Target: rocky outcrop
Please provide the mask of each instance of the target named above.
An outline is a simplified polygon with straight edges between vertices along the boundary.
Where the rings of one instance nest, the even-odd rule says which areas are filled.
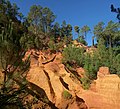
[[[76,40],[72,41],[73,45],[71,46],[81,47],[86,48],[84,49],[88,48],[88,47],[81,43]]]
[[[119,105],[120,101],[120,79],[117,75],[113,74],[109,75],[107,75],[103,78],[99,79],[96,80],[96,89],[97,93],[101,94],[103,96],[107,99],[107,103],[112,104],[110,105],[114,105],[120,108],[120,103]]]
[[[27,79],[32,83],[33,83],[39,87],[41,87],[45,92],[50,101],[56,105],[59,109],[87,109],[87,107],[90,109],[114,109],[119,109],[120,107],[119,103],[120,101],[120,78],[116,75],[110,75],[110,72],[108,67],[100,67],[100,68],[97,75],[97,80],[94,81],[92,90],[93,91],[89,90],[86,91],[82,89],[80,81],[75,77],[74,78],[73,72],[69,71],[61,62],[62,55],[60,54],[62,53],[54,54],[49,54],[45,55],[44,53],[37,53],[38,58],[34,59],[35,57],[31,57],[31,67],[29,73],[28,71]],[[66,100],[63,99],[62,94],[64,90],[66,90],[70,92],[71,95],[72,93],[72,99]],[[75,68],[75,72],[79,77],[83,77],[85,72],[83,68],[77,68],[76,70]],[[35,56],[36,56],[36,52],[31,55],[35,54]],[[51,60],[53,61],[48,61]],[[77,96],[78,98],[75,97]],[[44,63],[45,61],[45,65]]]
[[[60,109],[88,109],[87,105],[86,105],[84,100],[81,98],[77,96],[76,96],[71,99],[66,100],[64,99],[62,100],[60,105],[57,107]]]
[[[81,86],[79,81],[78,80],[74,81],[71,77],[70,75],[72,74],[69,70],[69,74],[65,69],[65,67],[61,62],[61,56],[62,58],[61,54],[55,55],[57,56],[53,55],[52,55],[46,58],[47,59],[42,59],[40,55],[38,57],[40,58],[35,58],[35,60],[33,59],[32,58],[34,58],[32,53],[31,59],[31,61],[35,61],[35,62],[31,62],[31,67],[29,73],[28,71],[27,79],[32,83],[33,83],[38,86],[45,90],[45,92],[47,95],[50,101],[52,101],[57,107],[61,102],[62,98],[62,94],[65,89],[69,91],[73,95],[75,95],[75,93],[80,92],[83,90]],[[39,62],[40,63],[36,65],[36,62]],[[53,59],[52,61],[48,61],[52,59]],[[44,65],[44,62],[48,62],[46,63]],[[40,64],[41,59],[42,61]],[[42,56],[43,58],[43,53]],[[41,54],[40,52],[39,54]]]
[[[99,78],[103,78],[105,76],[110,74],[109,68],[107,67],[100,67],[98,72],[97,75],[98,80]]]
[[[110,74],[109,69],[108,67],[100,67],[99,72],[98,70],[97,80],[94,81],[91,86],[90,90],[83,91],[82,93],[78,93],[78,96],[84,99],[85,100],[88,107],[88,108],[93,109],[120,109],[120,103],[119,105],[120,101],[120,79],[117,75],[113,74]]]
[[[46,92],[49,99],[50,99],[51,101],[52,97],[50,93],[50,88],[48,83],[48,79],[44,72],[41,68],[37,67],[32,67],[29,72],[27,76],[27,78],[29,81],[29,82],[33,83],[38,86],[45,90],[45,92]]]

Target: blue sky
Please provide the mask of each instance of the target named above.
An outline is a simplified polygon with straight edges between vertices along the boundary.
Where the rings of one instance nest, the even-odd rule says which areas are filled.
[[[20,13],[21,12],[26,16],[29,11],[30,7],[30,6],[34,5],[34,4],[43,6],[44,7],[49,7],[57,17],[56,20],[58,22],[61,24],[64,19],[67,23],[69,23],[74,27],[76,25],[83,27],[84,25],[88,25],[91,29],[92,31],[94,27],[98,22],[102,21],[106,24],[111,20],[118,22],[118,20],[116,18],[116,14],[111,12],[110,11],[110,5],[113,4],[114,4],[115,7],[120,7],[120,0],[9,0],[13,3],[16,3],[20,9]],[[93,37],[93,33],[89,33],[87,36],[87,41],[90,46],[92,42],[91,39],[92,35]],[[74,31],[73,33],[73,37],[77,37],[77,35]]]

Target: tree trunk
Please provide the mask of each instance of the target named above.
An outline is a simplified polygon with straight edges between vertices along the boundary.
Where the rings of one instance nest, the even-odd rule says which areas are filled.
[[[112,43],[111,36],[109,38],[109,48],[113,47],[112,46]]]
[[[92,46],[94,46],[94,38],[92,38]]]

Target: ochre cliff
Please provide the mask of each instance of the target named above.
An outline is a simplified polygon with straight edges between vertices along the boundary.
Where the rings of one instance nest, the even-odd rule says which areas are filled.
[[[30,70],[27,76],[27,79],[31,82],[42,88],[46,93],[50,101],[54,103],[58,108],[63,109],[72,109],[74,105],[74,107],[75,109],[87,109],[87,108],[92,109],[114,109],[119,109],[120,107],[119,103],[120,101],[120,78],[116,75],[110,75],[109,70],[108,68],[104,67],[101,68],[98,73],[97,80],[94,81],[94,84],[90,85],[94,88],[91,88],[91,90],[84,90],[80,82],[77,78],[74,78],[70,75],[72,75],[72,72],[66,70],[64,65],[61,62],[62,57],[61,53],[51,54],[47,53],[47,54],[40,52],[35,53],[37,52],[33,50],[32,49],[32,54],[31,51],[28,53],[26,53],[32,55],[31,57],[31,61]],[[71,100],[64,100],[64,99],[62,95],[65,90],[67,90],[72,96]],[[85,69],[81,68],[76,69],[76,70],[79,76],[82,77],[84,74],[84,70]],[[79,98],[77,102],[76,101],[76,96]],[[81,98],[84,101],[80,101]],[[76,106],[77,106],[76,108],[75,107]]]

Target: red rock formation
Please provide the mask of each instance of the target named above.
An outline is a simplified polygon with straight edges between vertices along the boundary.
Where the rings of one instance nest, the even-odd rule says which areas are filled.
[[[85,72],[84,68],[80,67],[81,68],[76,68],[76,71],[80,77],[84,77],[85,73]]]
[[[100,67],[98,73],[97,74],[97,78],[101,78],[105,76],[110,74],[109,68],[107,67]]]
[[[66,100],[64,99],[62,100],[60,105],[57,107],[60,109],[88,109],[87,105],[86,105],[84,100],[81,98],[77,96],[76,96],[71,99]]]
[[[109,75],[107,75],[103,78],[96,80],[96,89],[97,93],[101,94],[103,96],[107,99],[107,103],[109,103],[111,105],[115,105],[113,106],[119,107],[118,109],[120,109],[120,83],[120,79],[117,75],[113,74]]]
[[[98,72],[97,79],[98,80],[94,81],[93,88],[94,86],[94,91],[89,91],[91,90],[84,91],[81,86],[80,82],[76,79],[72,78],[71,77],[72,72],[67,72],[64,67],[64,66],[61,62],[62,55],[59,53],[58,53],[53,61],[54,62],[49,62],[46,64],[41,64],[40,66],[40,58],[38,59],[39,65],[39,66],[33,65],[36,63],[32,62],[34,64],[32,65],[27,77],[29,81],[44,89],[49,99],[57,106],[61,106],[60,109],[86,109],[86,105],[84,104],[87,104],[88,108],[91,109],[114,109],[120,109],[120,104],[119,106],[120,98],[120,78],[116,75],[110,75],[109,68],[107,67],[100,67],[99,71]],[[86,102],[77,102],[75,98],[71,100],[65,101],[63,101],[62,94],[64,90],[68,90],[74,97],[76,95],[80,97],[78,98],[84,98],[82,99]],[[83,77],[84,73],[84,69],[82,68],[77,68],[76,70],[80,76],[81,77]],[[51,59],[55,54],[51,55],[45,55],[45,57],[47,57],[45,61],[47,61]],[[39,56],[40,57],[41,53]]]

